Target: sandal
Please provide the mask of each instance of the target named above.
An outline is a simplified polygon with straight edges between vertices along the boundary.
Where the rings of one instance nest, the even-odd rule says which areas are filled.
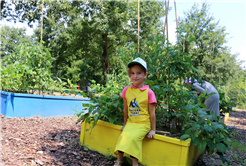
[[[114,166],[122,166],[123,161],[120,161],[116,160]]]

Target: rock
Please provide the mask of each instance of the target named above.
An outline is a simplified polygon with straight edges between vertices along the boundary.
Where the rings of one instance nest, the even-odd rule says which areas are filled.
[[[43,151],[39,151],[36,153],[43,154]]]

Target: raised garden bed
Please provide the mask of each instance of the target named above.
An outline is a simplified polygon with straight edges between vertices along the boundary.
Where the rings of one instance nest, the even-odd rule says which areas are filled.
[[[37,115],[43,117],[69,116],[75,114],[75,111],[81,111],[83,107],[82,103],[86,104],[90,103],[90,99],[88,98],[83,98],[67,97],[57,96],[35,95],[30,94],[12,93],[1,91],[1,114],[5,115],[7,118],[10,117],[33,117]]]
[[[156,134],[154,139],[150,139],[146,138],[143,141],[143,160],[140,164],[147,165],[163,165],[190,166],[195,164],[201,153],[197,147],[191,145],[190,139],[183,141],[173,138]],[[115,156],[114,151],[118,138],[121,132],[121,126],[111,124],[107,122],[102,121],[98,120],[97,125],[91,130],[87,130],[91,127],[90,124],[83,122],[81,127],[81,131],[80,140],[81,145],[85,146],[92,150],[94,150],[106,155],[111,155]]]

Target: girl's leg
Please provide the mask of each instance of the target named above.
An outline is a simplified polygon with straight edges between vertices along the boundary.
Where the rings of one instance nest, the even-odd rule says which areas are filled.
[[[119,152],[117,161],[115,162],[114,166],[122,166],[123,160],[123,158],[124,152],[120,151],[117,152]]]
[[[118,161],[123,161],[123,157],[124,153],[123,152],[119,152],[118,159]]]
[[[133,166],[138,166],[138,159],[134,158],[132,158]]]

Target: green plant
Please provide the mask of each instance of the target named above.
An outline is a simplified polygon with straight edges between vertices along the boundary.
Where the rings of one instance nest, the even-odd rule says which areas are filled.
[[[236,105],[234,101],[230,100],[230,99],[228,96],[226,100],[226,98],[225,93],[219,90],[218,92],[219,92],[220,99],[219,103],[220,101],[220,116],[225,116],[225,113],[228,113],[233,112],[232,107],[236,107],[234,106]]]
[[[73,84],[71,80],[69,78],[67,81],[68,83],[67,88],[68,86],[70,95],[73,94],[77,95],[78,93],[77,87],[79,87],[77,85]]]
[[[243,143],[242,143],[236,139],[232,139],[232,141],[230,143],[231,149],[236,150],[241,153],[246,153],[246,145]]]
[[[94,103],[92,104],[83,104],[83,107],[85,107],[86,113],[83,111],[76,114],[79,118],[77,122],[78,124],[81,120],[85,120],[88,123],[92,123],[92,127],[89,129],[92,129],[96,124],[98,120],[101,120],[109,122],[113,124],[123,125],[123,111],[122,109],[124,104],[123,100],[120,95],[125,85],[115,82],[111,75],[107,75],[108,81],[107,87],[104,87],[99,84],[96,85],[94,81],[92,81],[91,90],[93,90],[89,92],[89,96],[91,99],[91,103]],[[122,83],[123,79],[119,76],[117,77],[118,81]],[[100,93],[103,96],[98,96],[94,94]],[[126,77],[122,75],[124,79]]]
[[[51,55],[47,48],[41,47],[37,44],[32,45],[26,44],[21,44],[17,46],[17,52],[10,54],[3,64],[1,68],[1,88],[2,90],[18,92],[24,93],[28,93],[33,90],[38,86],[39,92],[48,89],[49,86],[53,85],[54,80],[51,77],[51,64],[52,60]]]

